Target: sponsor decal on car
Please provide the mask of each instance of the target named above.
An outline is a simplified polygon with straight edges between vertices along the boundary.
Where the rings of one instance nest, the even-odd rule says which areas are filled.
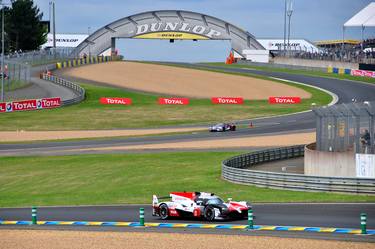
[[[164,105],[188,105],[189,103],[189,99],[187,98],[159,98],[158,101],[159,104]]]
[[[100,98],[100,103],[103,104],[109,104],[126,105],[131,105],[132,103],[132,99],[128,98],[121,98],[115,97],[117,98],[109,97],[104,97]]]
[[[301,103],[301,98],[299,97],[269,97],[269,103],[272,104],[297,104]]]
[[[241,97],[212,97],[211,100],[213,104],[242,104],[244,103],[244,99]]]

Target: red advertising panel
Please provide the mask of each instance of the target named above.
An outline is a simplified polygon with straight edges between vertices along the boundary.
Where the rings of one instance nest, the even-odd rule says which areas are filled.
[[[44,109],[60,107],[61,105],[61,99],[58,97],[54,98],[46,98],[39,100],[40,102],[38,104],[38,108],[42,108]]]
[[[242,104],[244,103],[244,99],[240,97],[213,97],[211,100],[213,104]]]
[[[159,104],[164,105],[188,105],[189,103],[189,99],[187,98],[159,98],[158,100]]]
[[[6,103],[0,103],[0,112],[6,112]]]
[[[351,75],[355,76],[370,77],[375,78],[375,73],[374,71],[358,70],[351,70]]]
[[[28,100],[18,101],[12,102],[12,105],[13,111],[19,111],[32,110],[36,110],[37,108],[37,100],[33,99],[35,100]]]
[[[351,70],[351,74],[354,76],[363,76],[363,74],[362,70]]]
[[[110,104],[127,105],[131,105],[132,101],[130,98],[119,98],[115,97],[117,98],[107,97],[103,97],[101,98],[100,99],[100,103],[103,104]]]
[[[269,103],[272,104],[296,104],[301,103],[301,98],[299,97],[269,97]]]

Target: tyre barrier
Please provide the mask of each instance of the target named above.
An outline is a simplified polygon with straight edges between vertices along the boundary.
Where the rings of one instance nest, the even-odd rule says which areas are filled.
[[[49,81],[59,85],[63,86],[72,90],[76,93],[77,97],[70,99],[61,101],[62,106],[65,106],[75,104],[80,102],[84,100],[85,98],[85,89],[80,86],[79,85],[72,82],[56,76],[48,74],[49,73],[45,73],[41,74],[41,79]]]
[[[279,160],[301,157],[304,155],[304,151],[305,145],[296,145],[298,146],[285,147],[258,151],[233,157],[222,161],[222,178],[227,181],[234,183],[246,185],[253,185],[261,187],[266,187],[276,189],[283,189],[299,191],[329,192],[375,195],[375,179],[369,178],[326,177],[318,176],[311,176],[299,174],[270,172],[247,169],[254,165]]]
[[[93,57],[90,57],[74,59],[56,63],[56,69],[60,69],[65,68],[75,67],[83,65],[94,64],[102,63],[106,62],[113,61],[121,59],[121,57],[117,56],[97,56]]]

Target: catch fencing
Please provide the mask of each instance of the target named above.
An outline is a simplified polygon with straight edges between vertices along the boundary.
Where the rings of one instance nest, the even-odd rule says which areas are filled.
[[[375,132],[375,101],[370,102],[356,103],[354,99],[353,103],[337,105],[327,107],[317,108],[313,110],[317,118],[317,130],[316,134],[317,144],[317,151],[324,151],[337,152],[354,151],[355,153],[370,154],[375,154],[375,144],[374,140]]]
[[[355,178],[333,177],[329,177],[309,176],[300,174],[282,173],[269,172],[256,170],[251,170],[251,166],[272,161],[301,157],[304,155],[304,145],[300,145],[296,146],[286,147],[281,148],[264,150],[254,152],[233,157],[223,161],[222,164],[222,178],[230,182],[241,184],[250,185],[280,189],[307,191],[337,192],[342,193],[365,194],[375,194],[375,180],[368,178]]]

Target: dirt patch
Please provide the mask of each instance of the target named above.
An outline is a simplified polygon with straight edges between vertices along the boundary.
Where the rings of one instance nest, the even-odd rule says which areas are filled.
[[[246,248],[269,249],[289,248],[292,249],[329,249],[333,248],[338,249],[362,249],[373,248],[374,245],[370,243],[363,243],[332,241],[304,239],[298,239],[267,237],[228,235],[176,234],[153,233],[111,232],[60,231],[24,230],[0,230],[1,241],[0,248],[8,249],[15,248],[20,249],[65,248],[69,249],[76,248],[91,248],[89,249],[104,248],[108,249],[115,248],[141,248],[145,249],[150,248],[168,249],[185,248],[203,248],[207,249],[216,248],[220,249],[225,248]]]
[[[119,146],[99,148],[80,149],[79,151],[84,151],[88,150],[93,151],[97,150],[104,151],[108,150],[112,151],[121,150],[163,149],[206,149],[225,148],[258,147],[279,147],[296,145],[301,144],[306,144],[314,142],[316,137],[315,133],[311,132],[311,133],[286,134],[284,135],[272,135],[255,137],[251,137],[228,139],[203,140],[187,142],[176,142],[172,143],[152,144],[136,145],[128,146]]]
[[[134,136],[151,135],[171,133],[186,132],[190,132],[202,130],[207,130],[207,127],[198,127],[194,128],[181,128],[151,129],[129,130],[96,130],[74,131],[18,131],[0,132],[0,142],[10,142],[27,141],[50,140],[68,139],[89,138],[111,137],[126,136]]]
[[[298,96],[302,98],[310,98],[311,94],[301,89],[283,84],[249,77],[232,75],[199,70],[160,65],[130,62],[110,62],[69,69],[63,74],[75,77],[106,83],[117,86],[148,92],[158,93],[173,96],[183,96],[200,98],[223,97],[242,97],[246,99],[255,100],[268,99],[269,96]]]

